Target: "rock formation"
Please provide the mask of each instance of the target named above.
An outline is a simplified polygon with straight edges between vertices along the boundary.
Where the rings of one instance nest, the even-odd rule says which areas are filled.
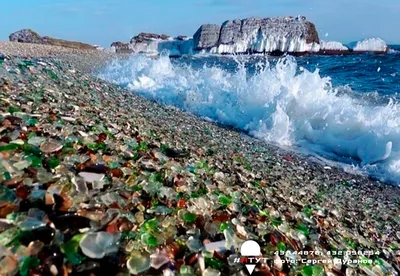
[[[9,40],[12,41],[26,43],[44,44],[48,45],[59,46],[76,49],[93,50],[97,49],[94,46],[80,42],[70,41],[59,39],[53,38],[46,36],[42,37],[34,31],[30,29],[24,29],[13,33],[9,36]]]
[[[219,46],[218,45],[221,29],[221,26],[217,25],[209,24],[203,24],[197,31],[194,35],[194,49],[197,50],[210,49],[213,47]]]
[[[176,38],[172,38],[164,34],[145,33],[141,33],[138,35],[133,37],[130,41],[130,43],[116,42],[112,43],[111,46],[117,53],[135,53],[158,54],[165,50],[169,51],[170,56],[180,56],[184,54],[193,54],[192,47],[193,43],[191,38],[184,36],[177,36]]]
[[[314,52],[319,51],[319,37],[314,24],[308,21],[302,16],[297,17],[271,18],[251,18],[240,20],[230,20],[223,23],[222,26],[209,24],[202,25],[194,35],[194,50],[199,51],[222,54],[241,53],[258,53],[285,52],[299,53],[304,52]]]
[[[113,42],[110,47],[117,53],[133,53],[133,51],[130,43],[124,43],[119,41],[117,42]]]
[[[142,33],[132,38],[129,43],[116,42],[111,45],[116,52],[127,53],[143,53],[156,55],[166,50],[170,52],[170,56],[179,56],[187,54],[205,53],[216,54],[242,54],[265,53],[273,55],[280,55],[284,53],[289,53],[295,55],[305,55],[312,54],[331,55],[370,52],[380,53],[387,52],[388,48],[385,42],[379,39],[371,39],[360,42],[355,45],[354,49],[350,49],[339,42],[333,41],[324,41],[320,40],[315,25],[302,16],[296,17],[264,18],[252,18],[231,20],[225,21],[222,25],[210,24],[204,24],[197,30],[192,38],[184,36],[178,36],[174,38],[164,34]],[[31,40],[36,40],[35,36],[31,34]]]

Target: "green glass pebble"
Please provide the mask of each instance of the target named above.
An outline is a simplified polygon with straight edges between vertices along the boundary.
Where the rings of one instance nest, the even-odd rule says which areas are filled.
[[[147,221],[143,224],[143,229],[146,231],[150,231],[154,230],[153,231],[158,229],[159,223],[157,219],[156,218],[152,218],[154,219],[151,219]]]
[[[220,270],[224,268],[224,263],[214,258],[205,258],[205,261],[206,267],[210,267],[217,270]]]
[[[62,251],[66,253],[77,252],[79,247],[79,243],[82,238],[83,238],[85,234],[78,234],[74,236],[70,239],[70,240],[62,245],[61,246]]]
[[[41,167],[42,165],[43,160],[40,158],[32,154],[25,156],[25,158],[31,161],[31,167],[36,168]]]
[[[320,265],[316,265],[312,267],[312,275],[315,276],[320,276],[324,274],[324,268]]]
[[[12,190],[6,187],[2,186],[0,186],[0,203],[4,201],[7,202],[12,202],[17,198],[15,192]],[[7,172],[4,174],[8,173],[9,176],[9,173]],[[5,179],[8,180],[10,179]]]
[[[350,238],[346,238],[344,239],[347,245],[348,245],[352,248],[356,248],[357,247],[357,243],[356,242],[349,239]]]
[[[207,188],[202,188],[204,189],[200,189],[192,193],[191,192],[190,198],[198,198],[202,196],[207,194]]]
[[[280,241],[277,245],[277,247],[279,250],[280,251],[286,251],[286,246],[284,242]]]
[[[157,199],[152,199],[151,204],[152,207],[156,207],[158,204],[159,203]]]
[[[19,269],[20,267],[20,275],[23,276],[28,276],[29,274],[30,269],[34,268],[40,265],[40,261],[38,258],[34,257],[27,257],[23,259],[23,260],[20,264]]]
[[[148,149],[150,147],[148,147],[146,142],[142,141],[143,142],[140,142],[137,148],[137,150],[143,150],[143,151]]]
[[[163,144],[161,144],[160,148],[161,152],[165,154],[169,148],[168,147],[167,145]]]
[[[58,158],[53,158],[51,159],[50,159],[48,163],[50,168],[53,169],[57,167],[58,165],[59,167],[60,161]]]
[[[5,180],[10,180],[11,178],[11,176],[9,172],[4,172],[4,174],[3,175]]]
[[[34,118],[32,118],[28,120],[27,121],[26,123],[30,126],[33,126],[37,124],[38,122],[38,120]]]
[[[156,174],[151,174],[149,177],[149,181],[152,182],[163,182],[163,178],[161,173],[154,173]]]
[[[89,144],[88,143],[87,148],[91,150],[96,151],[98,150],[98,144]]]
[[[23,151],[28,154],[32,154],[36,156],[40,156],[42,155],[42,151],[37,146],[31,145],[26,143],[26,144],[23,145],[22,148]]]
[[[220,197],[219,195],[219,202],[224,205],[228,205],[231,204],[232,201],[231,198],[230,198],[226,196],[221,195]]]
[[[59,78],[55,72],[49,69],[47,69],[47,71],[51,79],[56,80],[60,79]]]
[[[298,223],[296,227],[296,228],[298,231],[306,236],[308,236],[310,233],[308,228],[305,224],[301,223]]]
[[[282,219],[280,218],[272,218],[271,220],[271,224],[274,226],[278,226],[282,224]]]
[[[215,189],[212,193],[218,196],[223,193],[219,192],[221,191],[216,190]]]
[[[385,265],[384,264],[383,260],[379,258],[380,259],[376,259],[375,262],[377,264],[381,266]]]
[[[183,275],[194,275],[194,271],[192,267],[186,265],[182,265],[180,268],[180,274]]]
[[[9,108],[8,106],[8,112],[12,114],[16,112],[22,111],[21,110],[21,109],[17,107],[10,106]]]
[[[17,228],[10,228],[1,233],[0,234],[0,245],[6,246],[11,243],[16,239],[18,238],[21,233],[21,231]]]
[[[155,247],[159,245],[158,244],[157,238],[151,235],[149,235],[146,240],[146,244],[149,246]]]
[[[220,225],[219,230],[222,232],[227,229],[229,228],[229,224],[225,222],[222,222]]]
[[[112,169],[119,168],[120,166],[121,165],[117,162],[113,162],[109,163],[109,168]]]
[[[304,212],[306,216],[311,217],[312,215],[312,209],[307,207],[306,206],[303,210],[303,212]]]
[[[132,158],[135,162],[136,161],[141,157],[141,155],[137,153],[136,152]]]
[[[259,213],[260,216],[263,216],[268,217],[270,214],[269,210],[260,210]]]
[[[134,240],[137,236],[138,235],[134,232],[130,231],[124,231],[126,232],[122,232],[121,236],[121,240]]]
[[[311,266],[304,266],[302,270],[302,275],[305,276],[312,276],[313,274],[313,267]]]
[[[85,257],[78,253],[79,245],[80,240],[84,237],[85,234],[80,234],[73,236],[69,241],[61,245],[61,250],[65,255],[67,259],[71,264],[76,265],[80,264],[85,258]]]
[[[0,146],[0,152],[5,151],[9,151],[17,149],[21,146],[20,145],[13,143],[11,143],[6,145]]]
[[[21,213],[11,213],[7,215],[6,218],[8,220],[15,222],[20,215],[21,217]]]
[[[186,213],[184,216],[183,220],[187,223],[191,223],[195,222],[196,218],[196,215],[192,213]]]
[[[74,265],[78,265],[82,263],[86,258],[80,254],[78,253],[65,253],[66,258],[68,262]]]

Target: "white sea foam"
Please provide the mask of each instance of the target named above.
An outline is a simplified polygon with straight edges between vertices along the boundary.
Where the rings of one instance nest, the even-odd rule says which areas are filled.
[[[286,146],[297,145],[317,154],[344,161],[354,160],[359,171],[363,171],[385,180],[400,183],[400,106],[392,101],[386,105],[372,105],[360,99],[353,98],[349,93],[338,93],[338,90],[333,88],[329,78],[322,78],[317,69],[314,73],[304,69],[298,74],[296,60],[291,57],[281,58],[275,67],[266,61],[258,65],[258,73],[250,75],[242,64],[238,65],[236,72],[229,72],[221,68],[204,66],[196,69],[187,66],[172,64],[168,56],[162,55],[159,59],[152,59],[142,56],[132,56],[129,60],[112,62],[100,77],[124,86],[145,96],[219,122],[240,128],[261,139],[278,143]]]
[[[354,51],[359,51],[363,52],[367,51],[376,52],[386,52],[388,49],[388,47],[385,41],[379,38],[370,38],[357,42],[357,43],[353,50]]]
[[[258,52],[258,53],[279,51],[284,52],[318,52],[320,49],[320,45],[316,43],[307,43],[306,39],[298,37],[275,36],[271,35],[268,36],[254,32],[254,34],[250,36],[243,39],[242,41],[227,45],[222,44],[217,47],[214,47],[209,50],[209,53],[216,54],[230,54],[252,52]]]
[[[320,46],[321,50],[333,50],[337,51],[337,50],[341,51],[345,51],[349,50],[348,48],[341,43],[336,41],[325,41],[321,40],[320,42]]]

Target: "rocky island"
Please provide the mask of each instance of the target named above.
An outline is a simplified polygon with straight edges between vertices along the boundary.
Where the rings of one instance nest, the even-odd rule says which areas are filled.
[[[170,56],[179,56],[187,54],[205,53],[214,54],[264,54],[281,55],[285,53],[296,55],[306,55],[310,54],[325,55],[329,55],[372,52],[377,53],[386,53],[388,48],[385,42],[374,39],[369,39],[362,42],[363,46],[359,46],[352,49],[336,41],[327,41],[321,40],[315,25],[303,16],[296,17],[264,18],[251,18],[240,20],[231,20],[225,21],[222,25],[210,24],[205,24],[199,27],[192,38],[179,36],[175,38],[164,35],[145,33],[141,33],[131,39],[130,43],[114,42],[111,46],[114,51],[121,52],[158,54],[165,50],[170,51]]]

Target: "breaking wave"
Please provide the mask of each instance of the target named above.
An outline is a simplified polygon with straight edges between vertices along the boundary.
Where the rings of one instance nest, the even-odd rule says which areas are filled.
[[[124,60],[116,60],[108,65],[99,77],[120,85],[163,104],[172,105],[184,110],[221,123],[239,128],[258,138],[286,146],[299,146],[318,155],[350,165],[361,171],[385,181],[400,183],[400,105],[391,99],[384,104],[368,101],[360,97],[353,97],[352,93],[342,92],[349,87],[333,87],[330,77],[321,77],[318,68],[313,73],[299,66],[293,57],[284,57],[271,65],[266,58],[254,65],[255,70],[249,70],[243,62],[225,63],[235,69],[229,70],[223,66],[185,63],[169,59],[167,55],[162,55],[157,59],[136,55]]]

